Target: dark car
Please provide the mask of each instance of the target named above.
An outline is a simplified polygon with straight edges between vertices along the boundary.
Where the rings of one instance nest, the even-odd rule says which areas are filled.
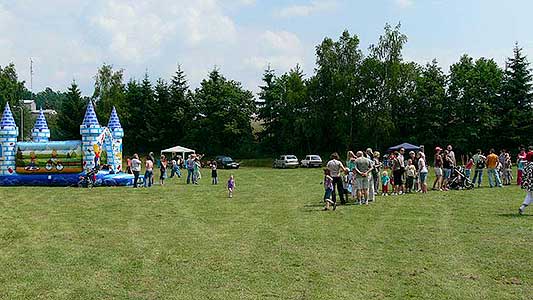
[[[239,169],[240,165],[238,162],[234,161],[231,157],[227,156],[217,156],[216,159],[217,164],[219,168],[228,169]]]

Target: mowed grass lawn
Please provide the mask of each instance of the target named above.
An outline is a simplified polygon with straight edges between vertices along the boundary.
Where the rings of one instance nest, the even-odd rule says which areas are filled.
[[[233,199],[227,197],[224,185],[231,171],[220,170],[221,185],[212,187],[207,169],[199,186],[185,185],[184,179],[169,181],[167,186],[148,189],[116,188],[97,188],[93,189],[29,187],[0,188],[0,299],[533,299],[533,210],[521,218],[516,213],[524,194],[517,186],[495,189],[484,188],[472,191],[437,192],[391,197],[378,197],[378,202],[366,207],[351,205],[339,207],[335,212],[321,212],[323,191],[321,170],[276,170],[265,168],[245,168],[234,171],[238,188]]]

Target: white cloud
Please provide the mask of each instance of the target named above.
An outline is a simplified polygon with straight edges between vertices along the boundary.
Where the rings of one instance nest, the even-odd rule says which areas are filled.
[[[337,7],[337,1],[333,0],[314,0],[307,4],[299,5],[291,5],[283,8],[278,11],[277,15],[281,17],[293,17],[308,16],[313,14],[335,10]]]
[[[411,6],[414,5],[414,0],[394,0],[395,3],[402,8],[406,8]]]
[[[250,55],[243,59],[244,65],[256,70],[261,71],[265,69],[268,65],[280,72],[284,72],[294,67],[297,63],[303,66],[305,62],[305,50],[300,39],[294,33],[286,31],[272,31],[268,30],[260,34],[259,42],[258,44],[259,48],[250,50]]]

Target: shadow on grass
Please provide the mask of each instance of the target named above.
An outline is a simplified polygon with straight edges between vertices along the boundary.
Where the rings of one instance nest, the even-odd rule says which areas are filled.
[[[504,214],[498,214],[496,215],[500,217],[511,218],[520,218],[533,217],[533,215],[529,214],[520,215],[517,213],[506,213]]]

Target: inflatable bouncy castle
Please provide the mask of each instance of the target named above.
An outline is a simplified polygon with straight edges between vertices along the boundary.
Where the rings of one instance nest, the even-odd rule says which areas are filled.
[[[81,141],[50,141],[50,131],[44,114],[41,110],[32,130],[32,142],[17,142],[18,130],[8,103],[5,107],[0,122],[0,186],[34,185],[43,186],[74,186],[90,173],[94,185],[109,186],[128,186],[133,185],[133,175],[122,173],[122,140],[124,133],[114,106],[107,127],[100,126],[92,102],[89,102],[83,122],[80,126]]]

